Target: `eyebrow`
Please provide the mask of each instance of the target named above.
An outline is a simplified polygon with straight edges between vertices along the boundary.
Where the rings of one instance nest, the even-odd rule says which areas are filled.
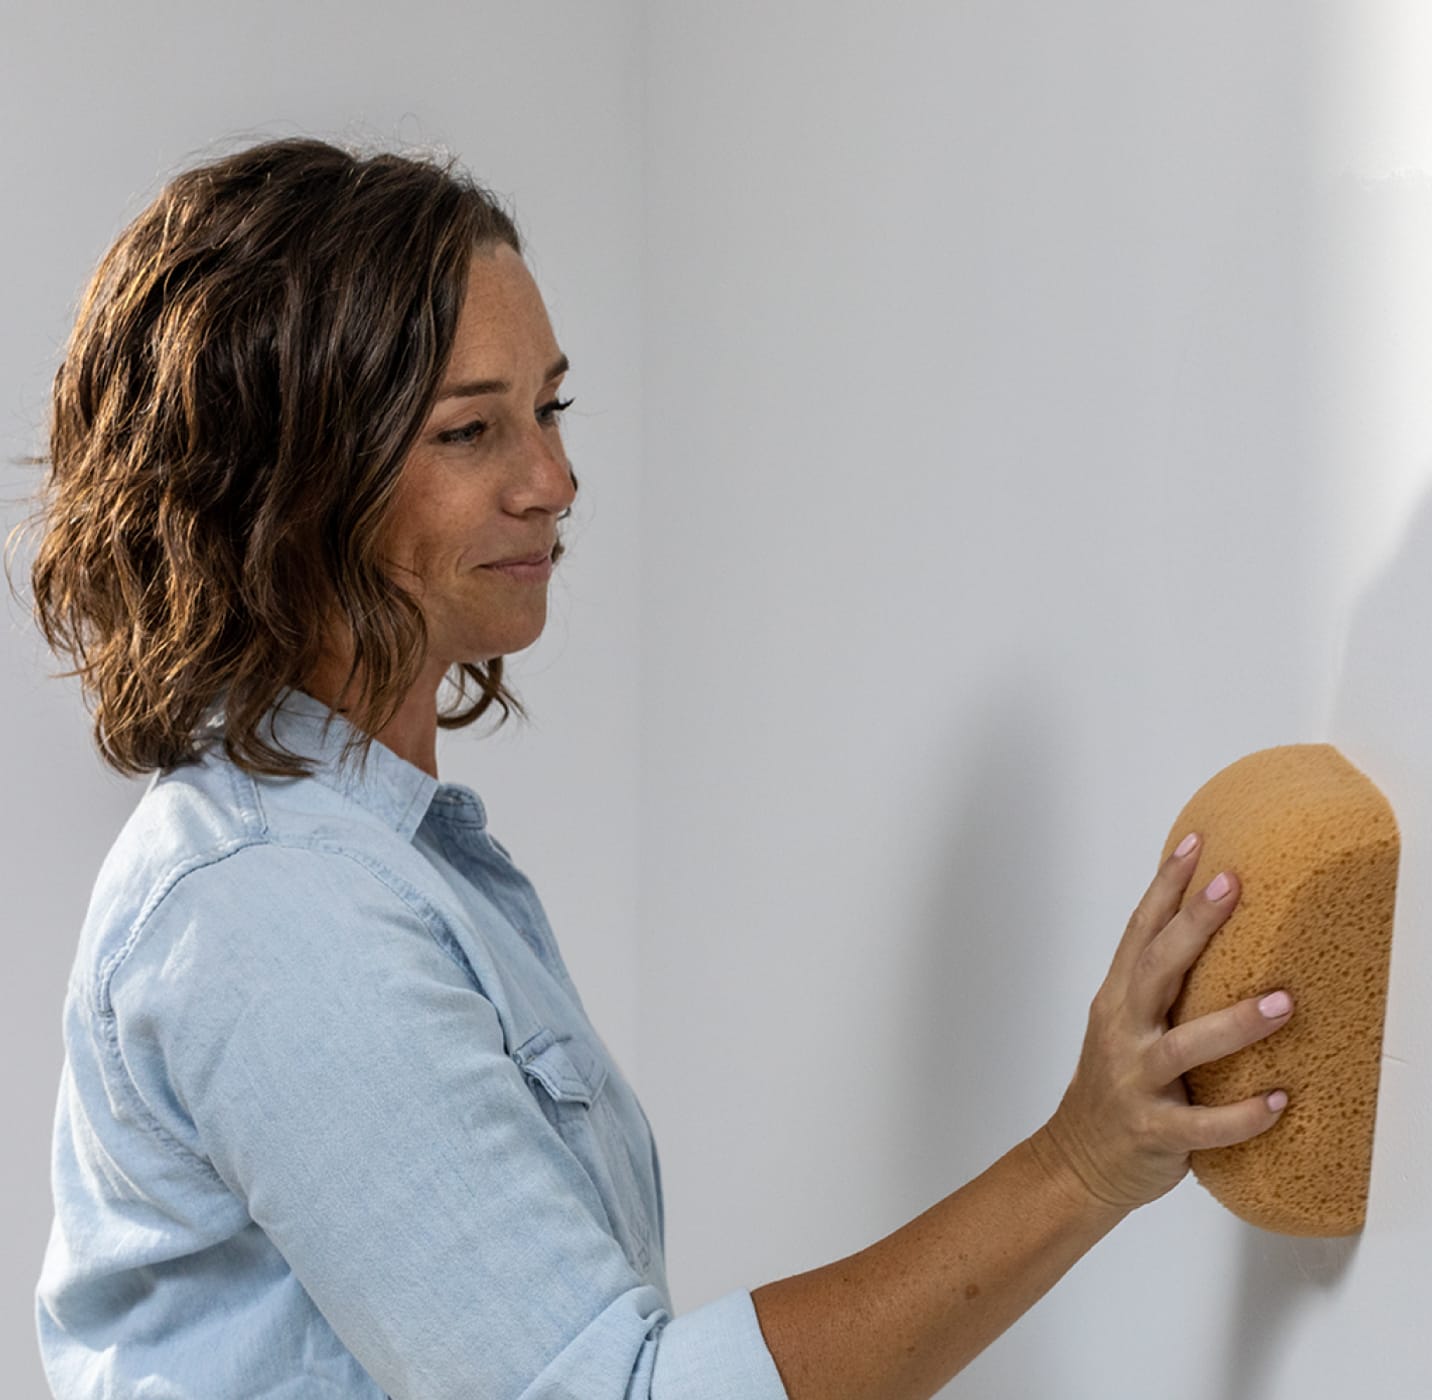
[[[445,386],[437,396],[438,402],[449,398],[475,396],[492,393],[508,393],[512,387],[509,381],[498,379],[461,382]],[[544,383],[548,382],[569,370],[570,364],[568,357],[564,354],[547,370]]]

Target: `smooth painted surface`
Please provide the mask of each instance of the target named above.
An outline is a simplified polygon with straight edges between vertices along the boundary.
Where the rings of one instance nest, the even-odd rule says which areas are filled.
[[[1410,6],[987,3],[665,5],[650,11],[649,186],[643,839],[650,1100],[674,1181],[719,1210],[675,1213],[669,1263],[675,1301],[829,1262],[883,1236],[969,1178],[1049,1115],[1073,1069],[1088,1004],[1180,808],[1208,777],[1242,754],[1280,743],[1332,740],[1384,787],[1403,824],[1403,877],[1371,1221],[1360,1244],[1273,1238],[1235,1220],[1192,1181],[1127,1222],[952,1385],[950,1396],[1241,1400],[1432,1393],[1432,1353],[1423,1324],[1432,1234],[1424,1193],[1428,1149],[1427,919],[1429,607],[1424,491],[1432,456],[1425,24]],[[728,1159],[718,1145],[737,1128],[770,1144],[762,1160]]]

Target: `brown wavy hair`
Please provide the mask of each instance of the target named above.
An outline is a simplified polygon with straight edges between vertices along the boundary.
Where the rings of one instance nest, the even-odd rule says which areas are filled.
[[[383,153],[359,156],[317,139],[268,141],[180,173],[124,230],[92,274],[54,382],[46,454],[27,460],[49,468],[36,518],[45,531],[31,570],[35,617],[52,650],[80,663],[56,676],[81,676],[102,760],[126,776],[191,762],[218,732],[229,760],[255,774],[308,776],[303,760],[258,738],[259,721],[287,686],[301,686],[320,656],[327,621],[346,620],[363,694],[350,711],[362,759],[421,671],[428,634],[419,602],[379,568],[378,549],[406,454],[427,417],[450,355],[472,253],[504,242],[524,255],[515,219],[451,159]],[[464,728],[495,704],[502,724],[521,704],[505,685],[499,657],[456,667],[457,708],[437,715],[443,729]],[[221,702],[222,728],[203,729],[204,718]]]

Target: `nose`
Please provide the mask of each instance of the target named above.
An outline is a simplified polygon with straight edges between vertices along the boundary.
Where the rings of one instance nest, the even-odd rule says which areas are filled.
[[[535,509],[555,515],[565,511],[575,499],[576,486],[566,454],[558,433],[552,429],[534,425],[532,432],[524,438],[519,458],[515,463],[504,494],[504,507],[511,514],[524,515]]]

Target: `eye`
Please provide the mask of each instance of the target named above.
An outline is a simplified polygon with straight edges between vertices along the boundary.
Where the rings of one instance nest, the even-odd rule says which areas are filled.
[[[467,425],[438,434],[438,441],[445,444],[466,444],[474,442],[486,431],[487,425],[483,420],[475,420]],[[559,415],[575,402],[574,397],[565,400],[559,399],[548,402],[538,409],[538,416],[543,419],[545,427],[556,424]]]
[[[438,435],[438,441],[445,443],[456,443],[460,444],[472,442],[484,431],[486,426],[482,420],[475,420],[461,428],[445,431]]]

